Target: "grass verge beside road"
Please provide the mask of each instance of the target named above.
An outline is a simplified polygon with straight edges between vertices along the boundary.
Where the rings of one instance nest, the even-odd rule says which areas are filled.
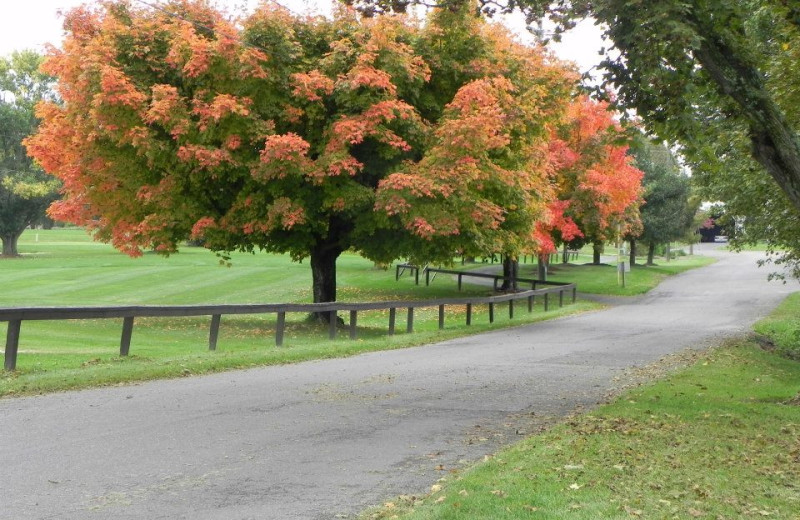
[[[434,486],[429,497],[401,497],[364,516],[373,519],[400,518],[407,520],[438,519],[505,519],[538,518],[546,519],[699,518],[800,518],[800,363],[762,348],[763,342],[756,339],[734,341],[705,353],[691,353],[693,364],[656,382],[631,391],[591,413],[575,417],[540,435],[533,436],[463,473]],[[795,329],[800,293],[795,294],[774,314],[756,326],[782,348],[800,350],[797,336],[782,336],[784,330]]]
[[[789,297],[769,316],[757,323],[754,328],[758,333],[763,335],[766,341],[761,338],[762,346],[775,348],[778,354],[800,362],[800,293],[795,293]]]

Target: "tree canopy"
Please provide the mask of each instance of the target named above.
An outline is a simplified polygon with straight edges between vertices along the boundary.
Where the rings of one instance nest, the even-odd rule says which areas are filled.
[[[311,258],[315,302],[335,300],[335,259],[348,248],[380,261],[408,255],[420,260],[451,258],[455,249],[479,248],[516,254],[534,234],[536,222],[544,218],[553,193],[547,142],[553,125],[560,121],[574,90],[576,75],[541,49],[522,47],[501,29],[488,24],[467,7],[438,12],[422,27],[398,15],[364,19],[343,8],[333,19],[298,17],[281,8],[265,4],[245,19],[233,22],[203,2],[174,0],[157,9],[140,8],[123,1],[106,2],[99,8],[77,8],[66,16],[67,36],[61,49],[52,49],[43,69],[57,77],[63,104],[43,103],[37,110],[44,123],[26,145],[34,157],[64,182],[64,199],[50,208],[54,217],[90,227],[95,236],[134,256],[149,248],[168,255],[188,237],[202,237],[207,247],[220,252],[260,249]]]
[[[726,196],[751,222],[770,220],[770,213],[784,222],[800,213],[800,146],[797,78],[800,48],[800,4],[784,0],[669,0],[649,3],[632,0],[481,0],[474,4],[468,0],[443,0],[436,2],[377,0],[353,0],[364,10],[378,12],[404,9],[413,2],[449,8],[464,1],[489,12],[522,8],[533,26],[548,16],[557,23],[556,37],[580,19],[591,18],[604,27],[610,46],[599,69],[604,73],[604,85],[617,92],[617,106],[635,110],[651,133],[682,147],[682,152],[706,174],[697,178],[707,192]],[[791,254],[785,257],[800,272],[796,235],[791,226],[766,227],[751,225],[751,229],[763,229],[775,248],[790,247]],[[743,204],[745,199],[723,187],[752,183],[760,198],[750,198],[752,204]],[[750,158],[747,167],[728,168],[731,164],[741,165],[744,161],[726,156],[732,144],[738,158]]]
[[[795,274],[800,274],[800,244],[797,239],[796,223],[800,210],[800,126],[797,83],[800,46],[800,5],[782,0],[674,1],[644,3],[627,0],[574,1],[564,0],[555,3],[524,0],[520,4],[535,8],[530,15],[541,16],[546,12],[562,21],[590,15],[604,25],[618,57],[607,58],[602,65],[607,83],[614,86],[619,95],[619,105],[634,109],[650,130],[668,141],[679,143],[696,173],[695,180],[709,200],[723,200],[729,212],[750,221],[743,239],[767,238],[774,250],[788,248],[788,254],[778,256],[779,261],[792,264]]]
[[[579,96],[570,105],[567,117],[562,125],[554,127],[549,146],[553,161],[557,199],[550,205],[555,218],[551,224],[541,223],[539,229],[545,237],[541,240],[544,253],[553,252],[557,242],[579,246],[586,242],[603,242],[639,229],[638,207],[641,202],[642,172],[634,166],[632,157],[628,155],[628,137],[609,109],[608,103],[595,101],[585,96]]]
[[[17,242],[24,229],[43,218],[47,208],[57,195],[58,182],[44,173],[28,156],[22,144],[23,139],[35,131],[38,122],[34,115],[34,106],[38,101],[52,97],[52,78],[38,71],[42,56],[32,51],[13,52],[9,57],[0,58],[0,235],[3,256],[18,256]]]
[[[648,244],[648,264],[652,264],[655,246],[682,238],[694,222],[694,206],[689,203],[691,191],[689,177],[683,173],[676,159],[670,150],[662,144],[654,144],[644,136],[638,136],[633,147],[636,166],[644,172],[643,186],[645,203],[640,209],[642,226],[642,231],[635,239]]]

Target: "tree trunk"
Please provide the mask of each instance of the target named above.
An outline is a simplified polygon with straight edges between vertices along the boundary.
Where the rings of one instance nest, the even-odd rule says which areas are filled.
[[[603,242],[593,242],[593,265],[600,265],[601,261],[601,254],[603,250]]]
[[[648,250],[647,263],[646,265],[650,266],[654,265],[654,258],[656,243],[652,241],[649,244]]]
[[[569,253],[568,246],[565,242],[565,244],[563,244],[562,259],[562,264],[567,264],[569,261]]]
[[[342,251],[339,247],[322,245],[312,250],[310,260],[312,275],[312,281],[313,299],[314,303],[331,302],[336,301],[336,262]],[[329,313],[315,313],[311,315],[320,321],[327,323],[329,322]]]
[[[2,256],[7,257],[12,257],[19,256],[18,249],[18,240],[21,234],[16,234],[11,233],[7,234],[3,234],[0,238],[2,242]]]
[[[518,270],[519,264],[518,260],[510,255],[505,255],[503,262],[503,276],[505,277],[500,288],[505,291],[516,291],[518,288],[517,280],[518,276]]]
[[[537,279],[543,281],[547,281],[547,263],[549,258],[549,254],[538,254],[537,271]]]
[[[636,263],[636,243],[635,239],[630,239],[629,242],[630,249],[629,254],[629,264],[632,268]]]

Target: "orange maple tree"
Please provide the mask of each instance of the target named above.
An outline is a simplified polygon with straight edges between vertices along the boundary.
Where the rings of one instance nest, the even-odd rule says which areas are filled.
[[[58,78],[62,103],[45,103],[37,111],[43,122],[38,134],[27,141],[28,149],[44,168],[64,181],[64,198],[50,209],[53,217],[89,227],[96,237],[135,257],[146,248],[171,254],[185,238],[202,238],[207,247],[220,252],[261,249],[290,253],[295,260],[311,256],[314,302],[335,300],[335,262],[341,251],[358,246],[357,230],[370,225],[377,182],[400,163],[419,154],[428,128],[408,101],[429,77],[429,70],[410,45],[420,30],[397,16],[360,22],[352,12],[341,10],[335,19],[296,17],[281,7],[265,4],[247,18],[235,23],[201,1],[175,0],[158,9],[141,8],[124,1],[104,1],[99,8],[81,7],[66,15],[67,36],[61,49],[51,49],[44,68]]]
[[[558,242],[576,246],[589,242],[597,244],[636,231],[640,226],[638,209],[642,201],[642,172],[633,165],[633,159],[628,153],[627,135],[616,120],[607,103],[593,100],[585,96],[580,96],[571,103],[565,122],[554,130],[549,143],[550,158],[554,169],[553,179],[558,198],[550,204],[550,219],[541,220],[537,225],[540,255],[555,252]]]
[[[446,258],[456,247],[517,253],[536,236],[536,222],[544,218],[556,193],[552,182],[549,137],[563,116],[576,76],[540,50],[518,46],[504,31],[482,21],[465,5],[462,10],[441,10],[422,27],[398,15],[363,19],[342,7],[333,19],[295,16],[283,8],[265,3],[244,19],[232,20],[200,0],[171,0],[155,10],[122,0],[110,0],[71,11],[65,19],[66,38],[61,49],[51,48],[44,69],[57,78],[62,102],[39,105],[40,130],[26,142],[31,155],[64,183],[64,198],[50,209],[54,217],[88,227],[95,236],[134,256],[149,248],[169,255],[187,238],[202,239],[207,247],[224,255],[233,250],[288,252],[295,259],[310,257],[314,301],[333,301],[336,295],[336,259],[348,248],[384,262],[404,254],[421,260]]]
[[[472,256],[492,252],[515,258],[536,239],[536,223],[545,218],[549,203],[555,195],[550,179],[549,141],[551,128],[562,121],[577,79],[576,75],[542,49],[523,46],[492,26],[477,24],[464,33],[468,35],[481,34],[481,41],[491,44],[491,52],[471,63],[482,75],[460,87],[446,106],[432,133],[431,143],[422,159],[390,175],[379,183],[377,206],[396,219],[415,236],[421,238],[407,254],[411,259],[451,261],[454,250]],[[437,15],[443,19],[452,16],[446,9]],[[451,28],[458,24],[450,21],[440,25]]]

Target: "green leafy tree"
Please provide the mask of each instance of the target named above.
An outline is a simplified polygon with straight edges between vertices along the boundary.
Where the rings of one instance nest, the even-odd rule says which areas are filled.
[[[693,173],[692,180],[703,199],[711,201],[724,201],[724,211],[717,223],[726,227],[731,245],[735,248],[758,242],[766,242],[769,257],[765,263],[772,263],[778,268],[770,273],[771,278],[800,277],[800,212],[770,178],[764,176],[761,167],[752,159],[746,139],[732,127],[718,122],[714,133],[714,126],[709,128],[702,154],[712,155],[715,160],[708,160],[702,155],[689,155]]]
[[[23,139],[35,131],[38,123],[34,115],[34,104],[52,96],[52,78],[38,71],[42,57],[33,51],[13,52],[10,57],[0,58],[0,235],[3,256],[18,256],[17,242],[25,228],[41,220],[47,208],[57,195],[58,183],[42,171],[28,156],[22,144]]]
[[[680,166],[671,151],[664,144],[656,145],[642,136],[637,136],[633,150],[637,168],[644,172],[643,186],[645,203],[640,209],[642,230],[637,239],[648,246],[647,264],[652,266],[656,246],[681,238],[693,224],[694,207],[689,205],[690,189],[689,178],[682,172]],[[630,241],[633,259],[636,242],[632,237]]]

